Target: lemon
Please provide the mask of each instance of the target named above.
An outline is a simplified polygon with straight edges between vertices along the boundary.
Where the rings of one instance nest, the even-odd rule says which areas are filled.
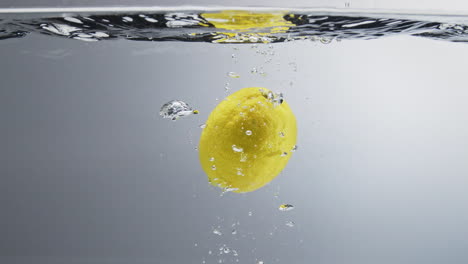
[[[283,12],[261,13],[236,10],[225,10],[220,12],[200,14],[200,15],[217,28],[231,30],[247,31],[253,29],[259,30],[260,29],[269,29],[273,32],[286,32],[294,24],[284,19],[285,13]]]
[[[223,30],[217,33],[217,39],[212,42],[219,42],[217,43],[237,42],[239,37],[246,39],[252,38],[267,37],[271,35],[271,33],[286,33],[290,27],[295,26],[294,24],[284,19],[285,12],[261,13],[235,10],[225,10],[220,12],[210,13],[205,13],[200,15],[216,28]],[[261,42],[269,42],[264,40]]]
[[[241,193],[257,190],[271,181],[284,169],[290,158],[295,147],[297,134],[297,128],[295,116],[286,102],[282,100],[282,95],[277,95],[265,88],[255,87],[242,89],[225,98],[211,113],[202,132],[199,145],[199,157],[201,165],[208,177],[210,183],[230,191]]]

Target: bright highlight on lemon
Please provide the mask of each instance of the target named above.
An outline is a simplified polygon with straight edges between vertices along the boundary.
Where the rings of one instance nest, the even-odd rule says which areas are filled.
[[[297,126],[295,117],[289,106],[283,99],[281,94],[276,94],[266,88],[253,87],[242,89],[224,99],[211,113],[202,132],[199,145],[199,156],[202,168],[208,176],[209,182],[226,190],[241,193],[257,190],[271,181],[284,169],[296,147]]]

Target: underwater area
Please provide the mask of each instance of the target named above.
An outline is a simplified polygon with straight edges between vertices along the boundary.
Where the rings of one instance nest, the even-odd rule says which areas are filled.
[[[376,263],[468,263],[468,193],[468,89],[466,72],[468,68],[468,17],[449,15],[353,12],[306,9],[249,9],[239,10],[199,8],[191,10],[109,10],[103,9],[66,11],[53,9],[27,12],[0,12],[0,207],[4,209],[0,219],[0,263],[36,264],[141,263],[246,263],[259,264],[282,263],[355,264]],[[287,131],[273,132],[278,139],[288,138],[289,147],[256,172],[284,164],[277,176],[254,187],[220,186],[210,175],[222,169],[211,164],[231,155],[202,158],[199,147],[219,147],[231,133],[228,128],[201,141],[202,133],[210,128],[209,117],[226,99],[247,87],[257,87],[272,107],[290,107],[284,119],[297,121],[297,139],[291,140]],[[242,156],[253,147],[258,130],[242,128],[243,146],[227,144],[243,163],[254,156]],[[245,113],[223,111],[228,125]],[[237,176],[250,179],[237,169]]]

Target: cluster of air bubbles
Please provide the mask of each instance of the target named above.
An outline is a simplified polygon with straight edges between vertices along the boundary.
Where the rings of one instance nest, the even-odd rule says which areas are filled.
[[[273,93],[273,92],[262,89],[260,89],[260,92],[262,92],[262,94],[269,102],[273,103],[274,108],[275,107],[278,106],[282,104],[284,100],[283,94],[281,93]]]
[[[247,160],[247,154],[241,153],[240,162],[246,162]],[[241,176],[244,176],[242,173]]]
[[[222,233],[218,228],[214,228],[216,229],[213,229],[212,233],[213,231],[213,234],[220,236],[222,235]]]
[[[160,111],[160,115],[161,117],[170,119],[174,121],[181,117],[187,116],[193,114],[197,114],[200,112],[197,110],[192,110],[192,108],[186,103],[182,101],[177,100],[173,100],[166,103],[161,107]]]
[[[40,27],[52,33],[59,35],[65,36],[69,36],[73,33],[77,31],[80,31],[80,28],[75,27],[63,24],[53,23],[49,23],[51,24],[40,24]]]
[[[274,46],[270,45],[269,46],[270,49],[259,49],[255,52],[258,54],[266,56],[268,55],[272,56],[275,55],[275,50],[274,52],[273,47]]]
[[[445,23],[439,25],[439,29],[444,30],[452,30],[459,34],[468,32],[468,27],[466,26],[462,26],[457,24],[453,24]]]
[[[224,88],[226,93],[227,92],[230,90],[230,84],[228,81],[227,84],[226,82]]]
[[[298,148],[297,144],[296,146],[295,144],[291,150],[291,152],[295,152]]]
[[[324,44],[330,44],[332,42],[333,38],[321,37],[320,40],[321,43]]]
[[[289,211],[294,209],[294,206],[290,204],[281,204],[278,209],[281,211]]]
[[[235,191],[239,190],[239,188],[227,187],[225,188],[223,188],[221,194],[221,196],[225,194],[226,193]]]
[[[234,63],[237,63],[238,61],[238,59],[235,53],[233,53],[232,52],[231,57]]]
[[[231,226],[232,228],[231,233],[232,235],[236,235],[238,231],[237,232],[236,226],[240,225],[241,224],[237,221],[238,222],[234,222]]]
[[[198,24],[202,21],[201,20],[200,16],[196,14],[182,13],[176,12],[178,13],[168,13],[164,15],[164,19],[166,20],[166,26],[170,28],[179,28],[195,26],[200,25]]]
[[[111,36],[107,33],[103,32],[94,30],[90,30],[84,29],[88,25],[83,25],[83,21],[76,17],[64,17],[63,20],[71,23],[76,25],[77,27],[65,24],[57,23],[43,23],[38,26],[47,31],[56,35],[65,36],[74,39],[85,41],[99,41],[99,40],[108,38]],[[93,20],[90,18],[85,17],[84,19]]]
[[[234,36],[230,34],[217,33],[213,38],[212,42],[215,43],[221,42],[222,43],[270,43],[278,39],[277,37],[269,36],[264,36],[259,34],[253,33],[236,33]]]
[[[238,73],[234,72],[228,72],[227,75],[228,77],[235,78],[240,78],[240,75]]]
[[[90,33],[80,33],[73,37],[75,39],[85,41],[97,41],[104,38],[108,38],[110,36],[106,33],[102,32],[92,32]]]
[[[296,224],[292,221],[288,221],[284,224],[289,227],[294,227],[295,225]]]
[[[297,72],[297,63],[295,62],[291,62],[287,64],[290,66],[291,66],[291,67],[294,72]]]
[[[252,74],[256,74],[260,75],[264,77],[268,75],[267,74],[263,69],[262,67],[259,68],[253,67],[250,72]]]
[[[338,38],[329,37],[313,36],[292,36],[288,35],[288,37],[283,41],[286,42],[294,41],[298,41],[302,40],[303,41],[320,42],[323,44],[328,44],[332,42],[335,38],[338,42]],[[334,30],[334,27],[331,27],[330,30]]]
[[[221,246],[220,246],[218,250],[219,250],[218,256],[227,255],[232,255],[234,257],[238,257],[239,255],[236,250],[231,248],[224,244]],[[218,263],[222,263],[226,261],[225,259],[220,259],[219,258]],[[238,259],[235,261],[238,262]]]

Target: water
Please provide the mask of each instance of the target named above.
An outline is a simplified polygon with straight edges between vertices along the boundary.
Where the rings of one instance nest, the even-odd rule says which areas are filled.
[[[257,12],[246,10],[231,10],[209,11],[205,13],[183,10],[176,10],[172,12],[135,12],[131,13],[75,15],[51,15],[39,18],[21,19],[9,17],[0,21],[0,39],[17,38],[24,37],[31,33],[36,33],[88,41],[119,39],[143,41],[175,41],[229,43],[269,43],[308,39],[328,44],[333,40],[352,39],[372,39],[401,34],[457,42],[466,42],[468,38],[468,25],[461,23],[452,23],[442,22],[446,17],[390,14],[354,13],[311,12],[304,11],[300,12],[281,11],[271,12]],[[228,75],[233,78],[240,78],[238,74],[230,71]]]
[[[233,11],[200,8],[195,10],[139,10],[111,12],[56,12],[0,15],[0,63],[2,86],[0,90],[0,206],[4,209],[0,222],[0,263],[394,263],[464,263],[468,262],[466,228],[468,133],[466,71],[468,67],[468,47],[466,43],[466,18],[462,16],[341,11],[337,10],[253,10]],[[298,146],[286,151],[284,158],[291,158],[285,170],[267,186],[253,193],[239,194],[209,185],[198,159],[198,139],[213,108],[231,93],[252,86],[270,88],[275,93],[264,95],[278,105],[287,103],[295,113],[298,124]],[[232,154],[245,162],[255,157],[243,155],[253,144],[232,146]],[[159,115],[162,106],[172,100],[189,104],[180,108],[168,107],[163,112],[172,122]],[[245,129],[241,135],[249,140],[258,136],[259,131]],[[214,170],[220,158],[209,158]],[[278,128],[278,137],[288,137],[287,132]]]

